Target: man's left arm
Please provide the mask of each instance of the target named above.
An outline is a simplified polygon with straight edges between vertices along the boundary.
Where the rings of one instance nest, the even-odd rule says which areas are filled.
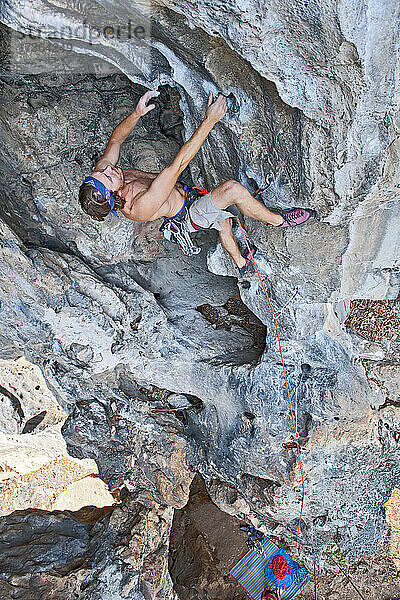
[[[147,106],[147,102],[153,97],[158,96],[160,92],[154,91],[147,91],[140,99],[134,111],[120,123],[116,126],[111,135],[103,155],[96,164],[94,170],[100,170],[104,168],[109,164],[116,166],[119,158],[121,145],[130,135],[141,116],[143,116],[152,110],[155,106],[153,103]]]

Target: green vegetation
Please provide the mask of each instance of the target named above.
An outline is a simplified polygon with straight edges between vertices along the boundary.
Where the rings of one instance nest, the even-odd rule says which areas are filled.
[[[342,567],[348,567],[348,564],[346,559],[336,544],[331,544],[325,549],[324,553],[327,560],[329,563],[329,559],[333,559],[333,562],[339,563]]]

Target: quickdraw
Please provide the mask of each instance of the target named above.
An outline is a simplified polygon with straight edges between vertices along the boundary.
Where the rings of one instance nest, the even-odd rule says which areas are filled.
[[[182,182],[179,181],[184,188],[185,192],[185,198],[183,206],[177,214],[172,217],[165,217],[160,229],[160,231],[167,240],[178,244],[184,254],[190,256],[198,254],[201,250],[198,246],[194,245],[191,239],[187,223],[189,216],[188,209],[193,202],[199,197],[208,193],[207,189],[194,186],[190,187]],[[192,198],[189,198],[188,189],[189,191],[196,190],[196,196]]]
[[[160,228],[160,230],[165,238],[173,243],[177,243],[185,255],[190,256],[198,254],[202,249],[192,243],[186,221],[176,221],[173,219],[169,219],[164,221]]]

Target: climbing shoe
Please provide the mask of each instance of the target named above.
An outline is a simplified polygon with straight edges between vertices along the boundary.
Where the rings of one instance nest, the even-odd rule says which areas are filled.
[[[317,212],[311,209],[309,210],[302,208],[293,208],[293,209],[282,211],[281,214],[284,220],[280,227],[291,227],[305,223],[310,217],[315,217]]]
[[[251,243],[248,249],[247,246],[243,256],[246,262],[244,266],[239,269],[239,272],[241,276],[245,275],[249,270],[251,266],[252,262],[252,256],[255,256],[257,249],[255,245]]]

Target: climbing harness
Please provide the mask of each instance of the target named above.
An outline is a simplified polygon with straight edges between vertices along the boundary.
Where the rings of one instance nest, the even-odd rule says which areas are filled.
[[[295,554],[297,551],[299,540],[301,521],[304,507],[305,493],[305,488],[303,470],[300,451],[299,438],[295,420],[286,372],[285,364],[281,344],[277,319],[275,312],[259,271],[253,255],[250,256],[258,276],[262,288],[267,300],[273,316],[275,325],[279,349],[282,367],[285,383],[286,391],[289,403],[290,411],[295,434],[295,436],[302,486],[302,493],[301,506],[298,524],[296,540]],[[236,214],[236,218],[245,242],[249,252],[251,255],[250,245],[238,216]]]
[[[263,545],[264,535],[261,531],[257,530],[254,526],[250,525],[240,526],[240,530],[245,531],[249,538],[247,544],[250,550],[255,550],[260,554],[264,554],[264,549]]]
[[[207,189],[200,188],[196,186],[190,187],[179,180],[178,182],[183,186],[185,193],[184,203],[181,209],[172,217],[165,217],[160,229],[166,239],[174,243],[177,243],[185,255],[190,256],[198,254],[201,250],[198,246],[194,245],[191,239],[188,227],[188,219],[194,228],[201,230],[202,228],[195,225],[190,219],[189,208],[196,199],[208,193]]]

